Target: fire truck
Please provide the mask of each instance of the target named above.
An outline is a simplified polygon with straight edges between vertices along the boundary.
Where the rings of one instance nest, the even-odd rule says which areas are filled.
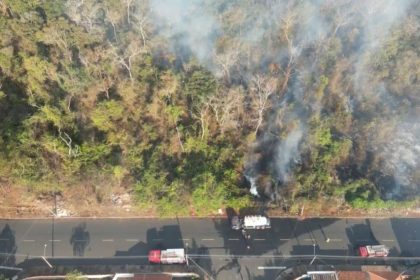
[[[151,250],[149,253],[148,258],[150,263],[157,264],[183,264],[187,262],[187,256],[184,249],[168,249],[164,250]]]
[[[236,216],[232,217],[231,221],[231,225],[232,229],[236,230],[251,229],[266,229],[271,227],[270,220],[268,217],[260,215],[253,215],[251,216],[246,216],[243,218],[238,217],[240,216]]]
[[[389,252],[389,249],[384,245],[370,245],[366,246],[362,246],[358,248],[359,255],[363,257],[384,257],[388,256]]]

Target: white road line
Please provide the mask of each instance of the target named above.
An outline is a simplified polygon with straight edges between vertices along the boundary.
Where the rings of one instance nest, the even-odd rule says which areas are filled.
[[[420,240],[407,240],[410,242],[420,242]]]
[[[102,239],[103,242],[112,242],[115,240],[113,239]]]
[[[230,238],[227,240],[234,241],[239,241],[239,239],[237,238]]]
[[[286,267],[280,266],[266,267],[262,266],[258,266],[258,270],[265,270],[272,269],[279,270],[286,269]]]
[[[327,238],[326,242],[341,242],[342,240],[343,239],[339,239]]]
[[[189,241],[191,239],[181,239],[179,240],[185,241]]]
[[[394,240],[390,239],[384,239],[381,241],[386,242],[394,242]]]
[[[126,239],[126,242],[139,242],[139,239]]]
[[[256,238],[253,240],[258,241],[265,241],[267,239]]]
[[[208,238],[209,239],[204,238],[200,240],[205,241],[214,241],[214,239]]]
[[[61,242],[61,240],[48,240],[51,242]]]
[[[27,239],[23,240],[23,242],[35,242],[35,240],[25,240]]]
[[[281,238],[278,240],[283,241],[288,241],[292,239],[288,238]]]
[[[45,257],[41,257],[51,269],[52,268],[54,267],[49,263]]]

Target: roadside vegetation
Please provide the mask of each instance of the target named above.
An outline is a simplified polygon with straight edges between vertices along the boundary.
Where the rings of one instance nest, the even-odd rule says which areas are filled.
[[[2,207],[26,205],[58,196],[65,202],[71,199],[80,205],[109,205],[113,195],[129,194],[132,207],[164,215],[199,215],[216,214],[220,208],[232,207],[237,209],[254,205],[255,199],[248,191],[252,183],[270,206],[293,214],[309,203],[334,203],[333,208],[379,209],[416,208],[420,174],[419,167],[420,144],[419,105],[420,101],[419,4],[408,0],[401,15],[367,16],[363,2],[320,1],[319,5],[297,1],[234,1],[220,0],[192,2],[132,0],[77,1],[0,0],[0,185],[3,196]],[[166,22],[165,14],[177,20]]]

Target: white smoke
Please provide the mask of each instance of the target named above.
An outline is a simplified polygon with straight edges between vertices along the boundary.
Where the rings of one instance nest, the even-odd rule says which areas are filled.
[[[398,127],[394,137],[386,144],[381,154],[385,161],[385,168],[392,174],[393,174],[397,184],[395,189],[389,194],[389,198],[400,195],[405,192],[412,193],[416,193],[420,187],[418,179],[414,178],[413,176],[420,167],[420,145],[419,141],[420,137],[420,123],[404,123]]]
[[[361,45],[357,60],[355,64],[356,71],[353,79],[356,91],[360,93],[360,98],[363,98],[364,94],[371,94],[376,91],[370,87],[369,70],[367,67],[371,58],[376,52],[380,51],[388,37],[391,28],[402,21],[405,17],[409,8],[414,2],[414,0],[405,0],[401,1],[397,0],[378,0],[376,1],[365,1],[361,6],[359,2],[358,10],[362,16],[363,25]]]
[[[154,17],[154,23],[158,28],[160,33],[167,38],[173,46],[191,50],[202,63],[207,64],[209,61],[213,52],[216,35],[219,29],[219,23],[211,13],[210,15],[209,7],[205,5],[205,1],[189,0],[151,0],[151,11]]]
[[[260,196],[258,192],[258,187],[256,182],[256,178],[254,177],[250,177],[252,176],[245,175],[246,179],[250,182],[250,193],[255,196],[258,197]]]
[[[283,182],[289,181],[289,177],[291,165],[291,163],[298,161],[300,157],[299,149],[299,145],[302,139],[304,133],[302,128],[298,127],[298,128],[289,133],[286,137],[276,148],[274,160],[274,171],[277,175],[277,179]]]

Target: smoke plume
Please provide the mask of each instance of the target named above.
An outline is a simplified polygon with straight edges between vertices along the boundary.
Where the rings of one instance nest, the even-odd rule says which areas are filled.
[[[332,76],[332,70],[327,70],[332,57],[345,58],[346,68],[342,71],[347,83],[345,88],[338,89],[336,94],[341,100],[336,101],[337,105],[342,104],[358,124],[379,123],[386,125],[388,116],[384,116],[384,112],[398,114],[401,121],[392,123],[395,127],[381,150],[374,153],[385,160],[385,168],[395,178],[396,184],[392,190],[387,190],[387,197],[398,196],[404,188],[417,189],[419,178],[415,174],[419,164],[420,148],[419,118],[415,111],[420,101],[398,96],[391,90],[392,84],[372,75],[373,58],[387,47],[393,29],[403,23],[412,9],[419,8],[415,1],[390,1],[386,0],[368,1],[323,1],[297,2],[268,0],[264,1],[158,0],[152,0],[151,5],[155,26],[177,52],[187,49],[206,66],[220,77],[219,61],[224,61],[225,72],[234,77],[230,82],[241,83],[244,88],[250,87],[252,77],[259,74],[275,77],[279,80],[275,93],[268,98],[269,105],[264,112],[264,121],[250,150],[248,161],[245,165],[245,173],[251,185],[251,193],[258,196],[260,192],[276,197],[280,190],[272,187],[284,184],[293,179],[295,166],[299,164],[302,154],[307,152],[309,132],[309,120],[333,110],[325,107],[329,90],[326,83],[322,89],[321,75]],[[368,140],[372,149],[380,141],[372,130]],[[347,136],[356,142],[359,131],[350,129]],[[259,184],[261,176],[268,176],[276,182]],[[232,47],[220,47],[220,41],[229,42]],[[418,18],[414,22],[414,32],[418,31]],[[408,102],[405,110],[400,110],[403,102]],[[406,122],[406,118],[411,118],[411,122]]]

